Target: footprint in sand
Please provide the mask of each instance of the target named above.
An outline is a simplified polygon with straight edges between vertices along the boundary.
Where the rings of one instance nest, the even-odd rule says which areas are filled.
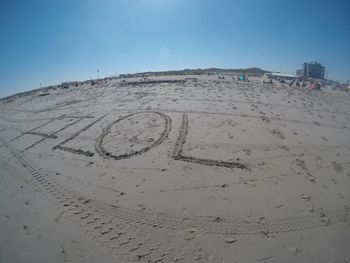
[[[292,164],[291,171],[299,175],[302,175],[308,179],[309,181],[314,183],[315,181],[315,179],[306,165],[305,161],[297,158],[298,159],[293,160]]]
[[[263,116],[262,115],[261,120],[267,123],[270,123],[272,121],[267,117]]]
[[[320,137],[325,141],[328,141],[328,139],[324,136]]]
[[[291,149],[287,146],[283,145],[279,145],[278,147],[283,150],[288,151]]]
[[[332,162],[333,168],[336,172],[340,173],[342,169],[342,165],[334,161]]]
[[[229,138],[229,139],[233,140],[234,139],[234,135],[232,133],[228,132],[227,133],[227,134]]]
[[[271,134],[278,137],[279,138],[283,140],[285,140],[285,137],[283,133],[277,129],[272,129],[274,130],[267,129],[269,132]]]
[[[320,126],[320,123],[317,121],[313,121],[313,124],[316,126]]]

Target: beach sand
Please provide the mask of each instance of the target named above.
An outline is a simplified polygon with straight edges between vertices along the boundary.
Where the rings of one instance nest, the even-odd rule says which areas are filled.
[[[263,84],[261,78],[250,78],[250,82],[238,82],[230,76],[220,79],[216,76],[164,76],[142,81],[136,78],[99,80],[94,86],[88,82],[67,88],[55,87],[43,92],[20,96],[0,103],[0,262],[286,262],[350,262],[350,118],[350,96],[346,93],[325,88],[321,91],[314,91],[303,88],[290,88],[286,83]]]

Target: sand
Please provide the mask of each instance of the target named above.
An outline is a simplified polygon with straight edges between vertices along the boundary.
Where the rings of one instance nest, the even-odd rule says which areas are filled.
[[[350,94],[325,88],[321,91],[313,91],[303,88],[290,88],[286,83],[263,84],[261,78],[251,78],[251,82],[239,82],[226,75],[224,79],[213,76],[166,76],[144,81],[135,78],[99,80],[97,84],[86,83],[68,88],[55,87],[47,91],[22,96],[0,104],[0,212],[0,262],[178,262],[350,262],[348,246],[350,242]]]

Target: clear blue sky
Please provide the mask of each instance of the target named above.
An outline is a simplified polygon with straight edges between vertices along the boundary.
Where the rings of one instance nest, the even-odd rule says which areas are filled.
[[[118,73],[190,68],[220,67],[226,68],[259,67],[270,70],[292,73],[305,61],[316,60],[325,65],[329,78],[342,81],[350,80],[350,1],[344,0],[236,0],[104,0],[62,0],[58,1],[42,0],[0,0],[0,97],[21,91],[40,87],[40,82],[44,86],[70,80],[81,80],[96,77],[96,69],[99,68],[102,76]]]

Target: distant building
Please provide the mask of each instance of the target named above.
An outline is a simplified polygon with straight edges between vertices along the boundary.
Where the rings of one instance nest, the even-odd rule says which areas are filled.
[[[296,76],[299,76],[297,77],[302,76],[302,71],[303,73],[302,69],[298,69],[297,71],[296,69]]]
[[[305,77],[315,78],[320,79],[324,79],[325,75],[325,67],[323,66],[319,63],[315,62],[310,62],[312,63],[304,63],[302,66],[302,76]]]

